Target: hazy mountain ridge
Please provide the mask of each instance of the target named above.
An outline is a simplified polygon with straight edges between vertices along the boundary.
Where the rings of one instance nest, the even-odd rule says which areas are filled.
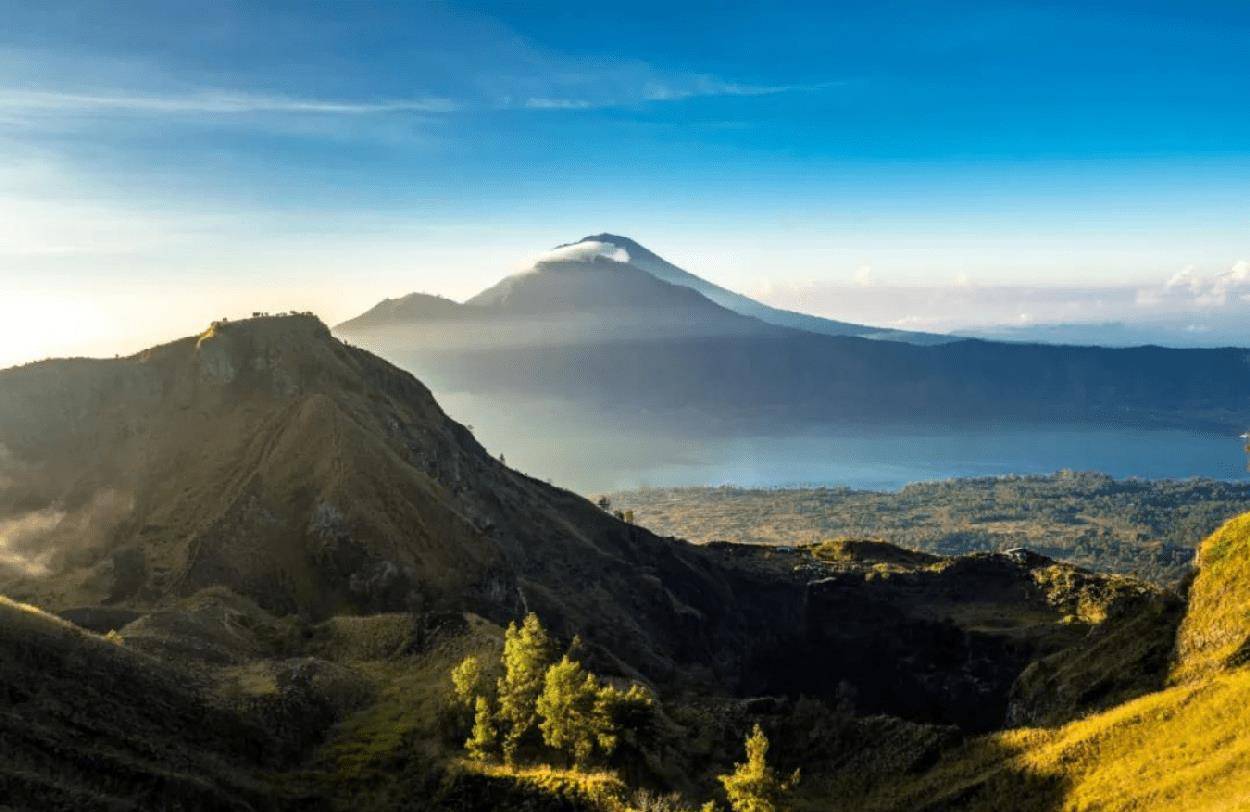
[[[586,415],[606,412],[615,420],[644,414],[646,419],[757,430],[851,421],[1060,421],[1142,426],[1205,427],[1240,431],[1250,402],[1245,350],[1172,350],[1155,347],[1112,349],[962,340],[930,346],[817,333],[773,324],[731,312],[683,285],[660,281],[631,264],[655,256],[626,239],[602,234],[599,239],[566,247],[624,245],[616,259],[596,255],[589,261],[564,256],[507,279],[456,311],[473,317],[385,321],[374,311],[339,326],[336,332],[415,371],[437,388],[494,398],[561,399],[584,404]],[[680,268],[665,273],[680,282]]]

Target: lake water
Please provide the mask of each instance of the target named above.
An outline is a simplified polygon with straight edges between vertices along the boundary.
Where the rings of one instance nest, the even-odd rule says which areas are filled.
[[[503,410],[461,396],[439,397],[452,417],[473,425],[476,436],[494,454],[504,453],[509,466],[585,494],[649,486],[716,485],[775,487],[806,485],[847,486],[862,489],[896,489],[912,482],[956,477],[1051,473],[1064,469],[1102,472],[1116,477],[1249,479],[1243,441],[1234,434],[1073,426],[988,427],[979,429],[905,426],[862,428],[830,427],[821,431],[777,436],[722,437],[621,429],[608,420],[598,424],[565,412],[559,404],[516,406]]]

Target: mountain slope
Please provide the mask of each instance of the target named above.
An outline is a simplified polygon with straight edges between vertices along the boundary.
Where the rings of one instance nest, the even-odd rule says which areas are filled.
[[[894,340],[918,344],[941,344],[952,340],[944,336],[886,329],[847,323],[775,309],[711,283],[672,265],[631,239],[605,233],[560,246],[525,272],[514,274],[466,301],[461,308],[449,300],[417,293],[383,301],[366,312],[335,327],[342,334],[453,320],[469,320],[496,329],[504,314],[514,317],[560,314],[564,320],[598,311],[598,329],[618,334],[631,325],[635,335],[695,335],[768,332],[766,325],[828,335]]]
[[[470,342],[431,323],[417,330],[343,331],[343,335],[422,375],[440,389],[470,393],[489,401],[565,398],[588,417],[633,421],[644,431],[651,420],[692,430],[721,425],[728,431],[781,432],[813,425],[853,422],[955,425],[967,421],[1098,423],[1105,426],[1209,428],[1240,431],[1250,403],[1250,379],[1243,350],[1174,350],[1152,347],[1119,350],[965,341],[933,347],[825,336],[780,328],[774,334],[724,335],[619,334],[606,326],[594,341],[578,338],[597,322],[591,317],[567,322],[554,319],[520,333],[507,324],[473,331]]]
[[[441,349],[487,347],[495,343],[511,346],[576,345],[667,337],[684,338],[775,334],[778,328],[724,308],[690,288],[665,282],[629,263],[598,255],[541,261],[528,270],[506,278],[459,305],[448,300],[417,294],[384,302],[335,328],[340,334],[376,336],[407,332],[409,340],[428,342]]]
[[[339,343],[314,317],[292,316],[218,325],[197,339],[186,339],[122,360],[45,362],[0,373],[0,442],[5,450],[5,487],[0,488],[0,516],[8,529],[0,565],[0,592],[53,609],[105,604],[151,609],[210,586],[225,586],[273,611],[322,617],[346,611],[469,610],[503,620],[527,608],[541,611],[557,629],[602,624],[601,643],[636,666],[658,668],[708,634],[717,613],[716,596],[724,591],[688,546],[668,543],[612,519],[590,503],[513,472],[485,453],[466,429],[448,420],[422,384],[372,355]],[[592,593],[551,587],[590,579],[600,586]],[[693,610],[681,595],[686,590],[702,604]]]
[[[1250,516],[1234,518],[1202,544],[1198,574],[1190,591],[1189,605],[1177,639],[1172,686],[1057,728],[1022,728],[983,737],[949,753],[929,771],[871,789],[864,797],[848,798],[843,808],[869,810],[941,810],[1054,809],[1219,810],[1244,808],[1250,791],[1250,661],[1238,654],[1250,637],[1250,579]],[[813,799],[810,809],[829,808],[827,802]]]
[[[5,699],[0,714],[0,804],[16,809],[100,809],[121,810],[153,808],[244,810],[281,807],[256,772],[272,765],[269,733],[257,725],[208,703],[206,687],[193,674],[82,630],[38,610],[0,597],[0,695]]]
[[[463,308],[460,303],[442,297],[419,293],[414,293],[395,299],[385,299],[366,312],[342,325],[350,329],[360,329],[372,327],[383,327],[388,325],[461,318]]]
[[[900,341],[913,344],[932,345],[958,340],[942,335],[890,329],[838,321],[796,312],[777,309],[709,282],[672,264],[630,238],[604,233],[585,237],[577,243],[596,242],[621,248],[627,252],[630,263],[667,282],[696,290],[712,301],[730,310],[771,324],[825,335],[844,336]]]

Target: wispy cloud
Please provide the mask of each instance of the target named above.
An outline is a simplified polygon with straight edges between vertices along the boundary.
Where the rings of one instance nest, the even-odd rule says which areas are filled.
[[[495,101],[488,99],[455,99],[439,96],[398,99],[362,100],[310,98],[214,89],[177,94],[157,94],[119,90],[103,92],[78,92],[66,90],[31,91],[0,88],[0,114],[33,116],[115,114],[146,116],[237,116],[263,114],[280,115],[362,116],[404,113],[448,114],[478,107],[519,107],[530,110],[578,111],[655,102],[676,102],[702,97],[752,97],[825,87],[830,85],[754,85],[722,80],[709,75],[661,79],[647,78],[635,83],[617,81],[602,83],[615,86],[583,95],[531,95],[517,103],[511,95]],[[584,77],[590,83],[597,83],[597,77]]]
[[[180,95],[151,95],[140,93],[115,92],[99,94],[56,91],[20,91],[0,89],[0,111],[30,113],[107,113],[213,115],[270,114],[362,115],[410,112],[415,113],[450,113],[460,109],[460,105],[450,99],[435,97],[396,100],[362,101],[316,99],[211,90]]]
[[[642,97],[649,101],[675,101],[704,96],[764,96],[801,90],[818,89],[831,86],[831,82],[812,85],[765,85],[747,84],[725,80],[708,74],[697,74],[677,81],[662,81],[649,83],[642,89]]]
[[[542,97],[533,97],[525,100],[522,106],[528,109],[539,110],[582,110],[594,108],[597,104],[585,99],[554,98]]]
[[[843,85],[843,80],[803,84],[766,85],[737,82],[706,74],[659,76],[647,65],[635,65],[614,70],[600,69],[556,83],[549,94],[528,96],[519,106],[533,110],[572,111],[631,106],[648,103],[679,102],[699,98],[732,97],[760,97],[786,93],[817,91]],[[514,106],[510,98],[504,98],[503,107]]]

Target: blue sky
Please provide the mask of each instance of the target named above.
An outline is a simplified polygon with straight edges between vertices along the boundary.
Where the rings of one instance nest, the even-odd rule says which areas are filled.
[[[1226,279],[1250,254],[1250,72],[1245,59],[1250,9],[1245,3],[938,3],[772,4],[364,3],[0,3],[0,308],[9,310],[0,363],[65,352],[122,351],[195,329],[213,315],[257,309],[312,308],[334,322],[385,296],[419,289],[466,297],[553,244],[605,229],[628,234],[691,270],[752,295],[845,318],[954,327],[977,309],[973,299],[949,312],[926,312],[923,296],[902,313],[862,290],[1061,286],[1150,290],[1188,272],[1171,290],[1232,289]],[[855,289],[855,312],[839,311],[842,289]]]

